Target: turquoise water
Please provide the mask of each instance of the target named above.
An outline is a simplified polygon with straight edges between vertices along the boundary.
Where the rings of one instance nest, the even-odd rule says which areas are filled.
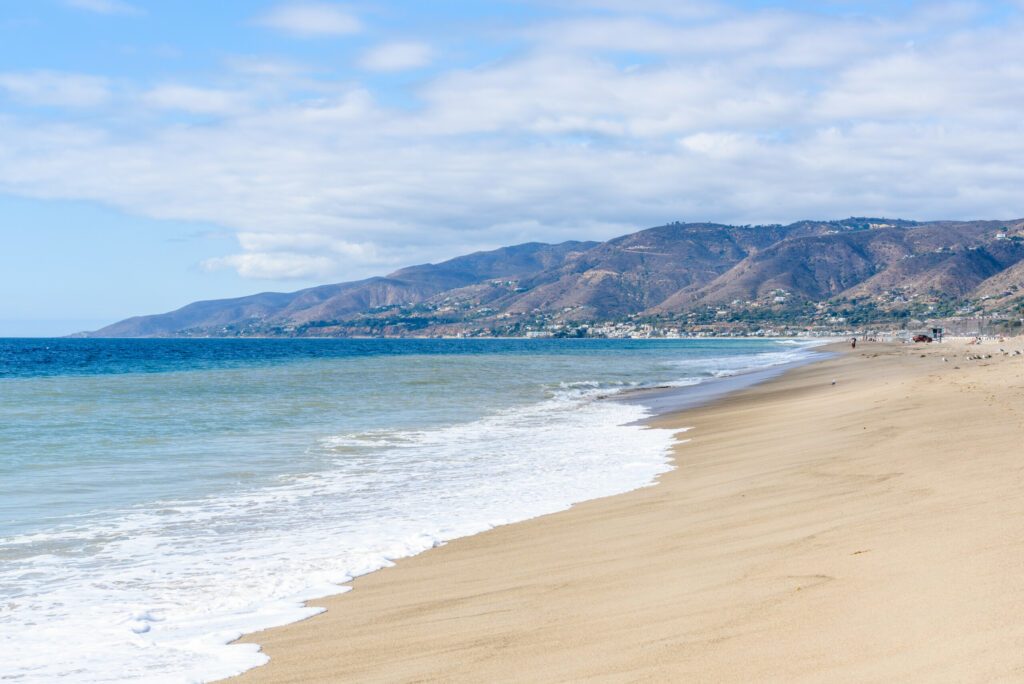
[[[239,672],[265,660],[253,647],[224,645],[242,633],[310,615],[302,600],[340,591],[348,579],[452,538],[564,508],[571,503],[645,486],[666,469],[673,434],[636,425],[648,412],[641,406],[601,398],[630,388],[670,384],[682,387],[727,374],[796,360],[808,353],[804,344],[766,340],[0,340],[0,676],[37,682],[62,677],[76,681],[199,681]]]

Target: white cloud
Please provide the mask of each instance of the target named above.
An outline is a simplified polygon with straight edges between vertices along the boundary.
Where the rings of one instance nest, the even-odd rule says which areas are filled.
[[[204,260],[202,265],[205,270],[212,271],[228,268],[236,270],[242,277],[257,279],[274,279],[281,280],[323,277],[331,273],[334,265],[328,257],[296,253],[278,252],[276,253],[246,253]]]
[[[620,16],[571,19],[540,26],[534,32],[539,39],[563,49],[568,48],[605,51],[629,51],[647,53],[711,54],[730,53],[773,45],[801,25],[800,17],[783,13],[763,13],[755,15],[732,17],[696,24],[675,24],[644,16]]]
[[[712,158],[723,159],[733,159],[752,152],[751,146],[757,143],[735,133],[699,132],[681,139],[680,144],[686,149]]]
[[[263,58],[254,56],[236,56],[227,59],[226,63],[231,70],[241,74],[272,78],[290,78],[309,70],[307,66],[288,60]]]
[[[561,4],[569,8],[585,10],[599,9],[637,14],[642,13],[678,18],[703,18],[720,14],[725,10],[720,3],[689,0],[562,0]]]
[[[242,249],[247,252],[276,252],[287,251],[301,253],[311,253],[321,255],[332,254],[355,260],[367,262],[379,261],[379,256],[373,243],[357,243],[318,233],[263,233],[242,231],[236,236]]]
[[[454,72],[441,77],[424,89],[423,97],[432,107],[418,122],[424,133],[445,134],[480,132],[592,133],[650,138],[666,135],[684,134],[705,127],[768,125],[789,121],[798,114],[805,97],[771,80],[761,71],[713,66],[662,65],[635,69],[618,67],[608,62],[556,53],[542,54],[485,69]]]
[[[162,85],[147,92],[142,96],[146,104],[153,107],[164,109],[178,110],[198,114],[223,115],[243,109],[245,97],[237,92],[180,85]]]
[[[113,15],[117,14],[128,15],[137,15],[143,13],[141,9],[131,4],[117,0],[65,0],[65,4],[74,8],[93,12],[103,14]]]
[[[321,2],[293,2],[276,6],[257,20],[259,24],[301,37],[314,37],[348,35],[362,31],[362,25],[358,18],[339,5]]]
[[[10,97],[25,104],[35,105],[80,108],[97,106],[105,103],[110,97],[109,85],[106,79],[87,75],[63,73],[48,71],[36,71],[32,72],[0,72],[0,90],[6,91]]]
[[[51,123],[12,115],[0,121],[0,191],[37,196],[96,200],[146,216],[210,222],[231,228],[239,237],[238,253],[210,259],[204,265],[259,278],[359,277],[480,248],[523,241],[602,238],[669,220],[785,221],[812,216],[895,215],[911,218],[1024,216],[1024,145],[1019,114],[1024,108],[1024,53],[1017,47],[1020,23],[950,28],[943,12],[891,18],[836,18],[818,14],[724,11],[692,18],[653,20],[643,13],[603,14],[515,32],[534,41],[526,50],[502,60],[450,69],[415,86],[415,107],[390,107],[374,95],[374,83],[330,78],[326,69],[306,78],[260,59],[230,64],[219,91],[184,83],[150,88],[125,106],[145,105],[137,119],[158,122],[125,134],[112,123],[73,115]],[[219,115],[211,122],[188,126],[153,115],[153,106]],[[0,74],[0,87],[23,97],[57,90],[5,80]]]
[[[365,53],[358,63],[362,68],[372,71],[388,72],[419,68],[429,64],[433,56],[433,50],[429,45],[419,42],[390,42],[379,45]]]

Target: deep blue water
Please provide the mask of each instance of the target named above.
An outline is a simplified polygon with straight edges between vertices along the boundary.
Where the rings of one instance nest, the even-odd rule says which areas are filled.
[[[602,355],[655,354],[669,350],[685,349],[688,355],[711,355],[768,349],[764,340],[615,340],[593,339],[91,339],[65,338],[0,338],[0,378],[164,372],[187,370],[192,371],[275,364],[307,360],[322,360],[380,356],[436,355],[454,356],[471,355],[561,355],[594,354]]]

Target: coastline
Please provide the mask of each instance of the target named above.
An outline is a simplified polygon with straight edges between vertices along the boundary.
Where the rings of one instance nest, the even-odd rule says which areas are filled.
[[[5,404],[5,435],[19,439],[19,406],[34,406],[69,437],[44,446],[30,439],[14,450],[37,464],[53,464],[55,476],[68,484],[59,508],[39,504],[53,489],[30,470],[10,483],[7,510],[23,508],[25,538],[4,533],[5,549],[15,549],[2,578],[22,593],[2,620],[8,625],[52,624],[59,635],[89,635],[54,654],[27,629],[13,630],[9,641],[19,656],[9,669],[42,679],[75,676],[153,681],[209,681],[232,676],[268,662],[256,644],[230,645],[242,635],[303,620],[320,611],[305,602],[349,590],[351,579],[389,566],[395,561],[489,529],[569,509],[573,504],[649,486],[669,465],[675,430],[646,428],[651,411],[636,403],[598,400],[637,388],[684,387],[683,392],[731,382],[718,377],[806,357],[806,344],[773,340],[631,342],[530,341],[489,345],[432,342],[427,354],[401,342],[261,345],[209,345],[194,341],[144,344],[79,340],[9,345],[3,351],[19,359]],[[56,530],[48,518],[75,509],[89,512]],[[92,510],[89,488],[76,498],[77,484],[104,491],[104,508]],[[94,420],[95,416],[124,416],[116,425]],[[66,452],[90,461],[84,473]],[[79,404],[93,407],[90,415],[70,410]],[[149,484],[150,471],[171,478]],[[73,552],[53,556],[54,543]],[[116,447],[90,449],[101,440]]]
[[[835,352],[820,350],[823,344],[804,348],[809,355],[799,359],[711,378],[693,385],[652,387],[627,390],[621,393],[601,398],[622,403],[641,405],[652,413],[650,417],[643,419],[640,424],[655,426],[661,417],[710,404],[729,395],[771,380],[808,364],[819,363],[835,356]],[[674,428],[670,425],[662,427]]]
[[[1024,530],[1008,522],[1024,514],[1024,473],[1014,457],[1024,426],[1010,399],[1019,396],[1024,361],[1019,355],[967,362],[971,347],[910,347],[867,343],[855,352],[798,368],[700,407],[655,418],[657,426],[689,431],[675,452],[676,469],[660,477],[658,486],[579,504],[568,510],[463,538],[355,580],[351,594],[310,602],[329,609],[313,619],[245,636],[242,643],[260,643],[272,661],[231,681],[576,680],[686,679],[697,681],[785,681],[1009,678],[1024,671],[1024,629],[1016,621],[1024,600],[1013,569],[1024,565]]]

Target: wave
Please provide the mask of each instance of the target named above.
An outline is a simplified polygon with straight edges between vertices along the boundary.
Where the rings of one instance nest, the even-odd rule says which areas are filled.
[[[351,578],[391,565],[396,560],[493,527],[563,510],[574,503],[649,486],[668,469],[675,432],[637,424],[651,413],[640,404],[600,400],[651,387],[695,385],[717,376],[802,360],[818,342],[781,342],[764,352],[654,360],[641,376],[630,375],[636,366],[544,386],[544,399],[488,412],[478,418],[421,429],[366,429],[316,435],[304,443],[303,463],[322,463],[320,470],[279,476],[270,486],[245,485],[245,460],[229,464],[240,483],[230,495],[163,498],[152,503],[66,517],[60,526],[0,539],[0,630],[6,651],[17,654],[17,662],[0,662],[0,677],[26,682],[53,680],[175,682],[211,680],[236,674],[267,661],[256,645],[231,643],[240,635],[306,618],[318,612],[303,601],[346,591]],[[459,382],[484,382],[490,369],[482,363],[457,376]],[[447,375],[470,367],[463,360],[445,371]],[[248,459],[254,462],[267,455],[255,452]],[[431,400],[444,401],[443,389]]]
[[[746,354],[725,356],[712,356],[701,358],[690,358],[667,362],[672,366],[695,375],[719,378],[732,376],[766,368],[795,363],[805,360],[812,355],[815,348],[827,344],[827,340],[800,341],[796,340],[776,340],[773,342],[787,349],[779,351],[764,351]]]
[[[0,617],[6,633],[5,647],[18,654],[18,670],[5,673],[25,681],[53,680],[174,682],[208,680],[236,674],[267,661],[254,645],[228,644],[242,634],[306,618],[319,610],[302,605],[307,600],[344,591],[349,580],[450,540],[497,526],[562,510],[576,502],[619,493],[651,484],[658,474],[667,471],[672,432],[631,425],[646,414],[640,407],[591,400],[596,388],[564,390],[537,404],[497,412],[469,423],[402,433],[383,431],[325,436],[317,447],[336,458],[330,472],[282,478],[278,485],[227,497],[164,501],[41,533],[19,535],[0,542],[0,584],[19,587],[16,610]],[[39,629],[15,629],[25,619],[46,625],[43,639]]]

